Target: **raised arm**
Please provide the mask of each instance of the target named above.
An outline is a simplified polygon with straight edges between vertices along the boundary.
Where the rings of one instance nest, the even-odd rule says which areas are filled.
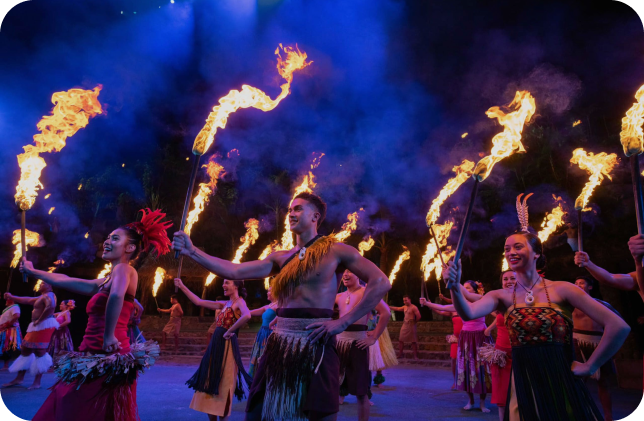
[[[157,311],[161,313],[170,313],[171,311],[171,309],[165,309],[157,308]]]
[[[604,329],[602,337],[596,349],[585,363],[573,362],[572,369],[575,375],[582,376],[587,376],[591,375],[612,357],[621,347],[626,338],[630,332],[630,328],[623,319],[609,309],[592,298],[587,294],[575,286],[571,284],[563,282],[557,282],[557,291],[560,296],[576,308],[588,315],[592,320],[601,325]]]
[[[404,311],[404,306],[399,307],[393,306],[389,306],[390,310],[397,311]]]
[[[203,300],[188,289],[179,278],[175,278],[174,281],[175,286],[179,288],[189,299],[192,303],[200,307],[216,310],[224,308],[224,303],[216,301]]]
[[[91,280],[72,278],[66,275],[57,273],[50,273],[46,271],[38,270],[34,268],[32,262],[29,261],[23,258],[23,262],[20,263],[20,271],[28,275],[39,279],[53,286],[84,295],[93,295],[98,292],[99,286],[106,278]]]
[[[265,311],[267,310],[270,305],[269,303],[268,305],[266,305],[256,309],[250,310],[250,314],[252,318],[253,317],[262,316]]]
[[[357,305],[349,312],[337,320],[309,325],[307,328],[317,328],[309,335],[314,342],[323,338],[326,340],[330,335],[334,335],[343,331],[350,325],[366,315],[370,311],[375,308],[384,297],[387,292],[391,289],[391,285],[386,275],[373,263],[359,254],[355,248],[341,243],[333,245],[333,251],[337,259],[339,267],[344,267],[353,273],[360,279],[365,281],[367,285],[364,292],[363,297]]]
[[[103,350],[110,352],[116,351],[120,348],[120,344],[115,335],[115,329],[123,306],[124,298],[129,286],[130,282],[134,281],[136,274],[136,270],[126,263],[119,263],[112,269],[112,277],[109,294],[106,306],[105,315],[105,326],[103,342]]]
[[[240,299],[235,302],[241,314],[239,318],[227,331],[224,335],[223,335],[225,339],[230,339],[238,329],[239,329],[250,320],[251,316],[250,312],[244,299]]]
[[[601,283],[611,286],[618,289],[633,291],[638,289],[636,272],[629,274],[613,274],[595,264],[589,259],[589,255],[584,252],[576,252],[574,260],[579,267],[583,267],[587,269],[591,276]],[[640,259],[639,266],[641,269],[642,264]]]
[[[442,305],[434,303],[426,299],[421,297],[420,302],[421,306],[424,306],[429,308],[433,311],[443,315],[450,315],[451,313],[456,311],[453,305]]]
[[[640,293],[644,300],[644,268],[642,260],[644,256],[644,235],[638,234],[630,239],[628,244],[635,263],[636,269],[635,274],[635,278],[637,282]],[[633,276],[633,272],[629,275]]]
[[[226,260],[211,256],[195,247],[192,243],[188,235],[182,231],[179,231],[174,234],[173,243],[173,249],[179,252],[183,255],[191,257],[194,261],[208,270],[212,273],[225,279],[237,280],[252,279],[262,279],[278,272],[278,268],[274,261],[275,253],[269,255],[266,259],[246,262],[236,264]]]
[[[15,296],[11,294],[7,291],[4,295],[5,300],[9,299],[13,300],[16,304],[22,304],[29,305],[33,306],[38,299],[40,297],[23,297]]]
[[[459,262],[455,263],[451,261],[447,264],[447,276],[445,277],[446,271],[443,271],[444,277],[448,280],[447,286],[450,290],[454,308],[461,318],[465,321],[469,321],[478,318],[486,316],[498,308],[499,302],[497,295],[497,291],[492,291],[481,297],[478,301],[471,303],[467,300],[462,292],[464,289],[460,283],[461,273],[461,263],[459,259]]]

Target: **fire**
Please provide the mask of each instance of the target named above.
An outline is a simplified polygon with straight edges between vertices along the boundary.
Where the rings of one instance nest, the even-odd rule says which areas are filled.
[[[511,155],[515,152],[523,153],[525,150],[521,142],[522,131],[524,126],[532,117],[536,109],[535,101],[531,94],[527,91],[517,91],[514,99],[508,106],[508,108],[516,108],[515,110],[506,114],[498,107],[492,107],[486,113],[489,118],[497,118],[498,122],[504,127],[504,131],[494,136],[492,140],[493,146],[490,154],[479,161],[474,170],[474,175],[478,181],[484,181],[489,175],[494,165],[501,160]]]
[[[357,228],[358,212],[354,212],[354,213],[347,215],[347,222],[342,225],[342,231],[335,234],[335,239],[340,242],[344,242]],[[359,212],[364,211],[362,207]]]
[[[13,231],[12,242],[16,247],[13,258],[11,262],[10,266],[14,268],[17,267],[22,257],[21,230],[19,229]],[[30,247],[40,247],[44,245],[44,241],[41,241],[40,235],[36,232],[31,231],[27,229],[25,231],[26,251]]]
[[[47,272],[52,273],[56,270],[58,266],[64,264],[64,259],[60,259],[54,262],[54,266],[48,268]],[[38,292],[43,282],[41,279],[38,279],[36,284],[35,285],[33,291]]]
[[[46,195],[45,194],[44,199],[48,199],[51,195],[51,193],[50,193]]]
[[[430,273],[433,270],[436,276],[437,281],[441,278],[442,273],[442,261],[446,262],[448,262],[451,258],[455,256],[457,250],[452,250],[452,246],[447,246],[444,251],[441,252],[443,259],[441,262],[440,256],[436,255],[433,260],[428,266],[426,270]]]
[[[325,154],[320,152],[317,156],[314,152],[314,156],[308,174],[304,176],[302,183],[298,186],[296,188],[293,194],[291,201],[298,195],[304,192],[312,193],[315,186],[314,177],[312,170],[317,168],[320,165],[321,159]],[[283,234],[281,242],[280,250],[289,250],[294,247],[293,236],[290,229],[289,214],[287,213],[285,220],[285,231]]]
[[[575,202],[575,209],[579,210],[585,208],[595,187],[599,185],[605,176],[612,180],[610,173],[619,161],[616,154],[606,154],[604,151],[596,155],[592,153],[588,153],[581,148],[579,148],[573,151],[573,156],[570,162],[574,164],[578,164],[581,169],[585,170],[590,174],[590,178],[584,187],[580,195]]]
[[[231,261],[234,263],[240,263],[243,255],[247,250],[249,246],[254,244],[259,236],[259,222],[257,219],[251,218],[243,225],[247,228],[246,234],[239,240],[243,242],[242,243],[237,250],[234,259]]]
[[[162,284],[167,271],[161,267],[157,267],[155,274],[153,286],[153,296],[156,297],[159,288]]]
[[[433,200],[432,204],[428,212],[426,219],[427,225],[428,227],[434,224],[440,215],[440,207],[448,197],[452,195],[470,176],[475,165],[472,161],[464,160],[461,165],[453,167],[453,172],[457,173],[454,178],[450,179],[440,192],[437,198]]]
[[[206,287],[209,286],[216,277],[217,276],[209,272],[209,274],[206,279],[205,284]]]
[[[279,241],[275,240],[269,244],[263,251],[260,256],[258,260],[263,260],[276,250],[281,250],[280,246]],[[270,277],[266,277],[264,280],[264,286],[267,291],[270,285]]]
[[[51,207],[48,213],[49,214],[51,214],[55,209],[55,207]]]
[[[366,251],[368,251],[374,246],[375,242],[371,236],[368,236],[366,239],[359,243],[358,247],[359,253],[363,256]]]
[[[198,221],[200,213],[202,212],[209,201],[209,197],[215,192],[218,180],[225,172],[224,167],[215,161],[215,156],[210,158],[208,163],[201,168],[205,168],[209,178],[209,183],[200,183],[198,193],[193,200],[194,208],[188,214],[184,231],[186,234],[190,235],[194,223]]]
[[[81,182],[78,186],[78,188],[79,192],[81,190],[83,185],[82,184]]]
[[[581,120],[578,120],[574,122],[572,126],[572,127],[576,127],[577,125],[581,124]]]
[[[281,43],[275,52],[277,56],[277,69],[281,77],[287,81],[281,85],[281,93],[273,100],[261,90],[248,85],[242,85],[242,91],[232,90],[225,96],[219,99],[219,104],[215,106],[209,115],[204,126],[195,139],[193,147],[193,155],[203,155],[213,143],[218,128],[225,128],[228,116],[240,108],[256,108],[266,112],[274,109],[289,93],[294,71],[304,68],[312,63],[306,61],[307,55],[296,47],[283,47]],[[286,59],[282,59],[280,48],[286,55]]]
[[[564,224],[563,218],[565,213],[560,203],[552,211],[550,214],[546,214],[546,216],[541,226],[541,231],[537,234],[542,243],[546,241],[552,233],[553,234],[556,230],[556,229]]]
[[[35,144],[22,147],[26,151],[18,156],[18,163],[21,169],[21,176],[16,190],[15,199],[21,210],[29,210],[35,202],[38,192],[43,186],[39,179],[42,171],[46,165],[45,161],[39,153],[60,151],[65,145],[65,140],[87,125],[90,117],[102,113],[101,105],[97,98],[102,87],[98,86],[92,90],[71,89],[65,92],[57,92],[52,95],[53,110],[52,115],[43,117],[36,126],[41,133],[33,136]]]
[[[106,263],[104,269],[97,275],[96,279],[101,279],[106,277],[110,274],[112,267],[111,268],[111,263]]]
[[[404,250],[404,252],[400,255],[395,264],[389,277],[390,282],[392,285],[400,269],[402,263],[410,258],[410,252],[407,248],[403,246]]]
[[[424,255],[421,261],[421,271],[423,271],[425,277],[425,281],[429,279],[433,270],[439,273],[438,270],[441,270],[440,257],[437,256],[439,251],[436,245],[436,241],[432,238],[430,238]],[[433,224],[433,230],[439,245],[441,248],[447,246],[447,240],[450,234],[454,224],[454,221],[450,220],[443,224]],[[438,259],[438,264],[435,263]],[[449,252],[451,253],[451,248]]]
[[[268,277],[264,279],[264,286],[265,290],[268,290],[270,287],[270,277]]]
[[[506,258],[505,257],[505,253],[503,253],[502,268],[502,272],[508,271],[509,269],[509,265]]]
[[[635,95],[637,102],[626,112],[626,116],[622,120],[622,130],[620,134],[620,139],[627,157],[644,152],[643,132],[642,127],[644,123],[644,85],[638,89]]]
[[[89,230],[84,236],[85,239],[86,237],[86,240],[89,236]]]
[[[468,136],[468,135],[467,131],[465,134],[464,132],[461,136],[461,138],[464,138]]]

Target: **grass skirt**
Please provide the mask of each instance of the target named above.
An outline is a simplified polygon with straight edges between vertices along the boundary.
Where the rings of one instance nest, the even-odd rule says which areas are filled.
[[[387,327],[378,339],[381,354],[384,366],[381,370],[393,367],[399,364],[396,355]]]
[[[20,351],[21,345],[22,340],[20,326],[12,327],[0,332],[0,356],[5,357],[5,356],[10,357],[14,355],[16,351]]]

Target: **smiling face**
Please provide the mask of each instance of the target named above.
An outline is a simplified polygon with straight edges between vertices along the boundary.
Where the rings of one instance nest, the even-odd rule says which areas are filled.
[[[539,255],[535,253],[524,235],[518,234],[514,234],[507,238],[505,243],[504,250],[505,257],[511,269],[516,272],[520,271],[524,272],[529,269],[535,267]]]
[[[516,283],[516,274],[512,271],[507,271],[502,274],[502,288],[505,289],[512,289],[515,287]]]
[[[223,284],[224,295],[227,297],[230,297],[234,295],[238,290],[237,286],[235,285],[234,281],[226,279]]]
[[[586,279],[580,278],[575,281],[575,285],[579,287],[581,289],[589,295],[592,288],[592,284],[588,283]]]
[[[346,271],[343,274],[342,279],[344,286],[348,288],[352,288],[359,284],[359,280],[357,276],[348,270],[344,270]]]
[[[405,306],[409,306],[411,305],[411,301],[409,297],[403,297],[403,302]]]
[[[53,290],[51,286],[52,285],[46,284],[48,283],[43,282],[40,287],[39,291],[41,294],[42,295],[52,292]]]
[[[300,198],[297,198],[292,201],[288,211],[289,217],[289,222],[290,230],[295,233],[302,233],[314,227],[317,227],[317,222],[320,217],[320,214],[312,204],[305,200]]]
[[[64,301],[61,301],[59,307],[60,311],[64,311],[68,308],[67,307]]]
[[[119,260],[126,255],[131,255],[136,249],[136,245],[132,244],[130,241],[126,231],[122,228],[118,228],[108,235],[107,239],[103,242],[103,249],[102,258],[107,261],[111,262]]]

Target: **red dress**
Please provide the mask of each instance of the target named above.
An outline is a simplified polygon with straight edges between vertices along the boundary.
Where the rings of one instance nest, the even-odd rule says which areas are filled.
[[[507,393],[510,382],[512,367],[512,349],[508,330],[505,321],[504,315],[499,313],[496,317],[497,335],[495,349],[506,353],[506,362],[504,368],[495,363],[491,364],[492,390],[492,396],[491,403],[500,406],[506,406]]]
[[[453,331],[453,335],[458,339],[463,325],[462,319],[458,316],[452,316]],[[450,359],[456,359],[457,357],[458,341],[450,343]]]
[[[69,384],[59,381],[52,387],[52,391],[33,419],[35,421],[65,421],[69,420],[80,421],[131,421],[138,420],[138,409],[136,403],[136,379],[132,383],[104,384],[106,375],[90,380],[85,381],[81,386],[74,382]],[[102,354],[103,338],[105,327],[105,312],[109,291],[100,291],[91,298],[87,305],[88,322],[83,340],[78,350],[89,354]],[[126,294],[115,330],[115,336],[121,344],[120,354],[126,354],[130,352],[130,345],[127,333],[127,325],[133,308],[134,296]]]

